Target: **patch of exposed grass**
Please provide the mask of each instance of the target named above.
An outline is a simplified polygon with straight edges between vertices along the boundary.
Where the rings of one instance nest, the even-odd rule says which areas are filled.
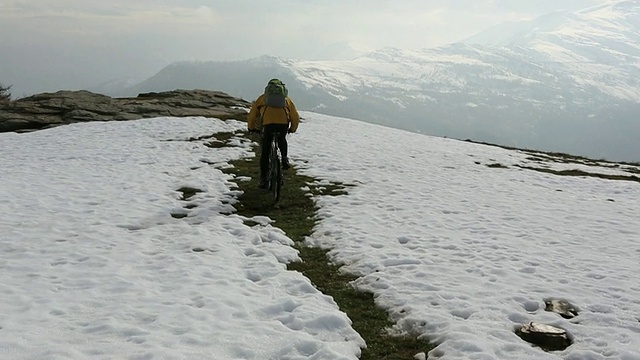
[[[621,167],[622,170],[627,172],[636,174],[640,174],[640,167],[624,166]]]
[[[553,163],[574,164],[597,167],[616,169],[632,174],[640,174],[640,164],[634,163],[616,162],[612,162],[605,160],[595,160],[583,157],[563,153],[538,151],[517,148],[469,140],[465,140],[469,142],[498,147],[510,150],[519,151],[529,154],[525,159],[538,163],[540,167],[517,165],[513,165],[520,168],[548,173],[561,176],[595,177],[604,179],[640,182],[640,177],[633,175],[625,175],[607,174],[585,171],[577,169],[567,170],[556,170],[549,168],[547,163]],[[506,168],[508,167],[498,163],[492,163],[485,165],[490,168]],[[476,160],[475,164],[482,164]]]
[[[351,284],[355,276],[340,273],[340,266],[330,262],[325,249],[306,247],[303,240],[313,232],[317,208],[308,194],[339,196],[347,193],[349,185],[320,183],[315,179],[297,174],[293,168],[284,172],[284,186],[280,202],[275,207],[269,193],[258,188],[259,170],[259,156],[253,158],[232,162],[233,168],[225,170],[238,176],[251,177],[250,181],[243,181],[238,184],[243,193],[236,207],[239,214],[248,217],[259,215],[265,215],[275,221],[274,225],[283,230],[295,243],[295,247],[299,250],[302,262],[289,264],[288,269],[301,272],[322,292],[333,297],[338,305],[351,319],[353,328],[366,340],[367,348],[363,350],[361,359],[372,360],[398,360],[413,359],[416,354],[422,352],[426,353],[434,347],[426,341],[417,339],[417,334],[402,336],[391,336],[388,331],[394,324],[385,311],[375,305],[373,294],[356,290]],[[221,142],[225,142],[235,134],[221,134],[216,137]],[[258,141],[257,135],[244,134],[253,140]],[[250,222],[246,225],[257,225]],[[309,189],[306,193],[302,188]]]
[[[547,168],[540,168],[524,166],[520,165],[515,165],[521,168],[563,176],[593,177],[611,180],[622,180],[629,181],[640,182],[640,177],[632,175],[626,176],[628,175],[605,174],[599,173],[592,173],[576,169],[568,170],[555,170]]]
[[[496,163],[493,163],[485,165],[490,168],[508,168],[508,167],[502,164]]]
[[[544,151],[539,151],[535,150],[518,148],[510,146],[489,143],[487,142],[477,141],[466,139],[465,141],[467,142],[484,145],[498,147],[509,150],[520,151],[528,153],[539,158],[543,157],[549,160],[560,162],[595,162],[594,160],[579,156],[569,154],[565,153]],[[604,160],[598,160],[601,162],[607,162]]]
[[[181,200],[185,200],[184,201],[188,200],[192,197],[198,193],[202,192],[203,190],[193,188],[189,187],[182,187],[177,190],[177,191],[182,193],[182,195]]]
[[[467,142],[503,148],[504,149],[518,151],[530,154],[529,160],[538,161],[550,161],[560,163],[577,163],[587,165],[607,167],[616,168],[621,166],[619,165],[640,166],[640,163],[636,162],[615,162],[604,159],[599,159],[597,160],[575,155],[565,153],[548,151],[535,150],[495,144],[467,139],[465,141]]]

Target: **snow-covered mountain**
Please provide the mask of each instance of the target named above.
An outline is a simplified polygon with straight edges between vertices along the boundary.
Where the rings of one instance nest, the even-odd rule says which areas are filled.
[[[362,45],[353,43],[346,41],[340,42],[334,43],[319,49],[312,54],[310,54],[310,59],[317,60],[353,60],[373,50]]]
[[[527,22],[503,24],[462,42],[436,48],[414,50],[385,48],[370,52],[353,60],[315,61],[285,59],[269,56],[243,61],[230,62],[174,63],[146,81],[128,89],[129,93],[187,88],[218,89],[250,100],[258,95],[267,80],[278,76],[288,84],[292,97],[300,108],[362,120],[423,133],[537,149],[566,152],[593,157],[627,161],[640,161],[640,143],[636,138],[640,131],[640,13],[640,1],[628,0],[615,2],[573,13],[557,12]]]
[[[129,88],[134,86],[140,82],[140,79],[124,78],[122,79],[116,79],[98,84],[89,90],[93,92],[100,93],[108,94],[120,91],[124,88]]]

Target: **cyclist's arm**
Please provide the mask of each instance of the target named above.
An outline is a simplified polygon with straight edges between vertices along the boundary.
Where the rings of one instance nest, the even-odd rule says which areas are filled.
[[[264,101],[264,97],[262,94],[257,100],[253,102],[252,106],[249,113],[247,117],[248,127],[249,131],[255,129],[256,125],[256,121],[258,117],[260,114],[260,108]]]
[[[294,133],[292,132],[296,132],[299,125],[300,119],[299,113],[298,113],[296,108],[295,105],[292,100],[288,98],[289,114],[291,123],[290,125],[289,132]]]

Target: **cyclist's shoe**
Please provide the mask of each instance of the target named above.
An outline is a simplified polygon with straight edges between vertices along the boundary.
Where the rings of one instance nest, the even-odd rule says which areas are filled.
[[[288,160],[284,160],[282,164],[282,168],[285,170],[289,169],[290,167],[290,165]]]
[[[267,179],[265,178],[264,178],[260,180],[259,187],[261,189],[267,189],[269,188],[269,184]]]

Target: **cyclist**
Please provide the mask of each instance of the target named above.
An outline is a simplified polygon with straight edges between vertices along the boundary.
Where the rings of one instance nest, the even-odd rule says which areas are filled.
[[[262,128],[261,149],[260,162],[260,188],[267,188],[268,184],[267,177],[270,147],[270,144],[275,133],[279,133],[278,144],[282,155],[283,165],[283,169],[289,169],[288,152],[288,147],[286,139],[287,133],[295,133],[299,125],[300,117],[293,102],[289,97],[283,82],[277,79],[272,79],[268,83],[264,94],[260,95],[253,103],[250,111],[248,115],[248,131],[258,131],[261,124]],[[276,87],[276,91],[271,89]]]

